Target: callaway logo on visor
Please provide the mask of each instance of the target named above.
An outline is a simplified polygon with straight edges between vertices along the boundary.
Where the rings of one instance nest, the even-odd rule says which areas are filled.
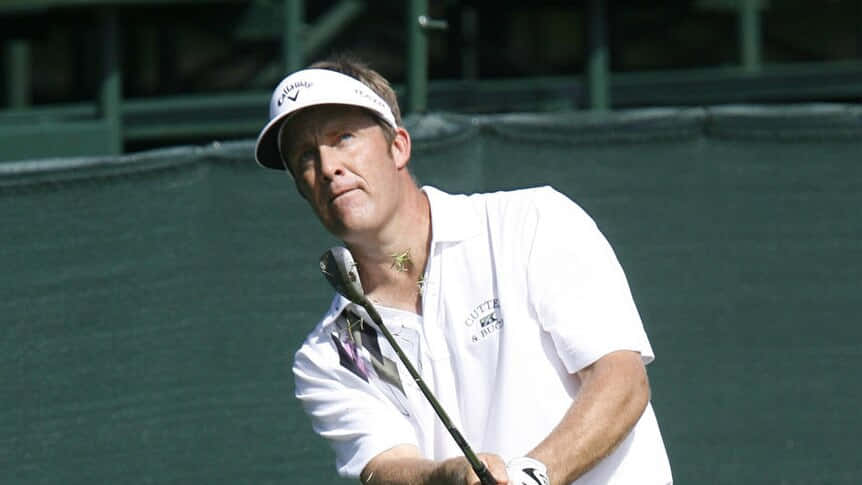
[[[312,83],[307,81],[298,81],[298,82],[288,85],[283,89],[277,104],[280,108],[284,102],[285,98],[289,99],[291,101],[296,101],[299,94],[299,88],[305,87],[306,88],[310,88],[312,85]],[[294,90],[297,91],[292,95],[288,94]]]

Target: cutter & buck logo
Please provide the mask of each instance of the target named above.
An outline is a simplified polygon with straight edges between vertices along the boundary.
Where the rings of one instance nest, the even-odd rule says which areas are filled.
[[[464,321],[464,325],[472,329],[471,341],[476,343],[486,338],[500,330],[503,325],[503,321],[500,311],[500,303],[498,298],[493,298],[483,302],[472,310]]]

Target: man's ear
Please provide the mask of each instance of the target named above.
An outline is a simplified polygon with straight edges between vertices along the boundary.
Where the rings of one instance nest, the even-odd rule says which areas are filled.
[[[409,133],[402,126],[395,129],[395,135],[390,147],[390,150],[397,169],[405,168],[409,162],[411,153],[411,141]]]

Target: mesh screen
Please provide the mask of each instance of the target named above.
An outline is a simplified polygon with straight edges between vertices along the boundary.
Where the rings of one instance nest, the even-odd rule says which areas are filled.
[[[303,484],[338,483],[328,446],[314,435],[292,393],[291,356],[327,306],[332,291],[318,273],[317,256],[336,242],[321,229],[288,177],[255,167],[250,142],[156,151],[118,158],[45,160],[0,164],[0,483],[288,483]],[[610,240],[626,271],[658,359],[649,367],[653,396],[677,483],[858,483],[862,473],[857,446],[862,427],[860,296],[862,176],[862,110],[856,106],[812,105],[793,107],[734,107],[641,110],[608,114],[504,115],[477,117],[433,114],[407,120],[414,139],[413,170],[419,181],[456,193],[551,184],[584,206]]]

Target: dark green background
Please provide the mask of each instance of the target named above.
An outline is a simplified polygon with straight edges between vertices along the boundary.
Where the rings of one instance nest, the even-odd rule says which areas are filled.
[[[251,141],[198,148],[179,148],[117,158],[44,160],[0,165],[0,484],[171,483],[336,483],[328,445],[313,435],[292,393],[291,356],[327,306],[331,291],[317,270],[316,257],[332,243],[295,192],[290,177],[255,167]],[[811,105],[767,108],[656,109],[607,114],[462,116],[430,115],[408,121],[414,136],[413,169],[420,181],[450,191],[485,191],[550,183],[583,205],[609,238],[625,268],[658,359],[649,368],[655,405],[678,483],[858,484],[862,476],[859,454],[862,347],[859,312],[862,253],[862,110],[857,106]]]

